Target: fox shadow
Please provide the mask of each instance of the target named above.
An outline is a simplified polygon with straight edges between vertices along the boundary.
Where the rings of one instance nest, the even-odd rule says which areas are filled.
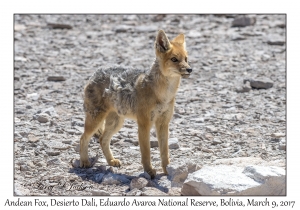
[[[147,173],[143,172],[140,173],[136,176],[127,175],[123,173],[114,173],[112,167],[107,168],[107,166],[105,165],[101,165],[99,166],[94,166],[90,168],[71,167],[68,172],[71,173],[75,174],[80,177],[82,181],[91,181],[98,184],[113,185],[128,185],[128,189],[124,192],[126,193],[130,192],[130,188],[129,188],[131,180],[138,177],[142,177],[146,179],[147,179],[148,183],[147,183],[146,187],[153,187],[165,193],[169,193],[169,188],[163,185],[160,179],[166,176],[165,174],[161,173],[162,174],[157,174],[154,179],[150,179],[149,175]],[[166,178],[169,180],[169,177]]]

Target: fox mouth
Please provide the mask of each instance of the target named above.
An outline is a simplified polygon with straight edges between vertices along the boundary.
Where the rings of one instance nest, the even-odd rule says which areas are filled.
[[[184,78],[188,78],[190,75],[190,73],[185,73],[180,75],[182,76],[180,77]]]

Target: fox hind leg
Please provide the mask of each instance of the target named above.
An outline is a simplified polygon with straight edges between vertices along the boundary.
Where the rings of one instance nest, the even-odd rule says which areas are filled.
[[[103,153],[107,161],[107,162],[110,166],[119,167],[121,166],[121,164],[120,160],[114,158],[114,157],[110,149],[110,141],[113,135],[118,132],[121,128],[124,122],[124,118],[119,116],[116,112],[110,112],[107,117],[106,120],[105,124],[105,128],[100,138],[100,144],[102,148]]]
[[[90,139],[97,130],[98,129],[103,126],[104,121],[107,114],[108,113],[102,112],[101,112],[94,118],[88,113],[86,113],[85,123],[84,128],[84,132],[81,137],[80,140],[80,167],[82,167],[87,168],[91,166],[89,161],[88,154],[88,146]]]

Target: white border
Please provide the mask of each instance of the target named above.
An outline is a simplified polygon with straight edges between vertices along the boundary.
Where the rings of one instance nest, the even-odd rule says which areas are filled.
[[[0,119],[1,131],[5,133],[1,137],[1,157],[2,163],[0,184],[1,190],[0,206],[4,206],[4,202],[8,198],[16,201],[18,197],[13,197],[13,110],[13,14],[16,13],[287,13],[287,69],[287,91],[287,150],[288,165],[287,178],[287,197],[267,197],[271,200],[281,201],[290,200],[296,201],[295,209],[300,206],[298,197],[299,183],[300,183],[296,177],[299,173],[298,148],[299,142],[298,138],[299,134],[298,130],[299,102],[300,97],[299,93],[300,87],[298,84],[299,72],[299,42],[299,16],[298,7],[295,1],[266,1],[260,0],[242,1],[238,0],[232,1],[217,0],[203,1],[171,1],[167,0],[163,1],[154,0],[150,1],[116,1],[112,0],[106,1],[81,1],[79,5],[76,1],[61,1],[56,0],[46,1],[22,1],[20,0],[1,3],[0,23],[1,29],[0,35],[1,47],[1,70],[0,95],[2,99],[1,108],[1,116],[5,116]],[[215,200],[219,201],[222,197],[204,197],[199,200]],[[36,197],[22,197],[22,199],[29,200],[34,200]],[[50,200],[50,197],[37,197],[41,200]],[[143,197],[142,200],[150,200],[154,197]],[[41,207],[22,208],[25,209],[41,209]],[[250,197],[261,201],[263,197]],[[80,201],[81,197],[75,197],[75,199]],[[64,197],[57,197],[59,199],[63,201]],[[74,199],[69,196],[64,199]],[[63,207],[70,209],[75,207]],[[227,207],[224,209],[230,209],[233,207]],[[170,208],[181,208],[179,207],[167,207]],[[111,199],[122,199],[120,197]],[[241,197],[242,200],[247,198]]]

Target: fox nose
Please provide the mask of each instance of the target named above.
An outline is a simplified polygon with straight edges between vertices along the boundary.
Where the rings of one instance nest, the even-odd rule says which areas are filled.
[[[185,70],[189,73],[193,72],[192,71],[192,70],[193,69],[189,68]]]

